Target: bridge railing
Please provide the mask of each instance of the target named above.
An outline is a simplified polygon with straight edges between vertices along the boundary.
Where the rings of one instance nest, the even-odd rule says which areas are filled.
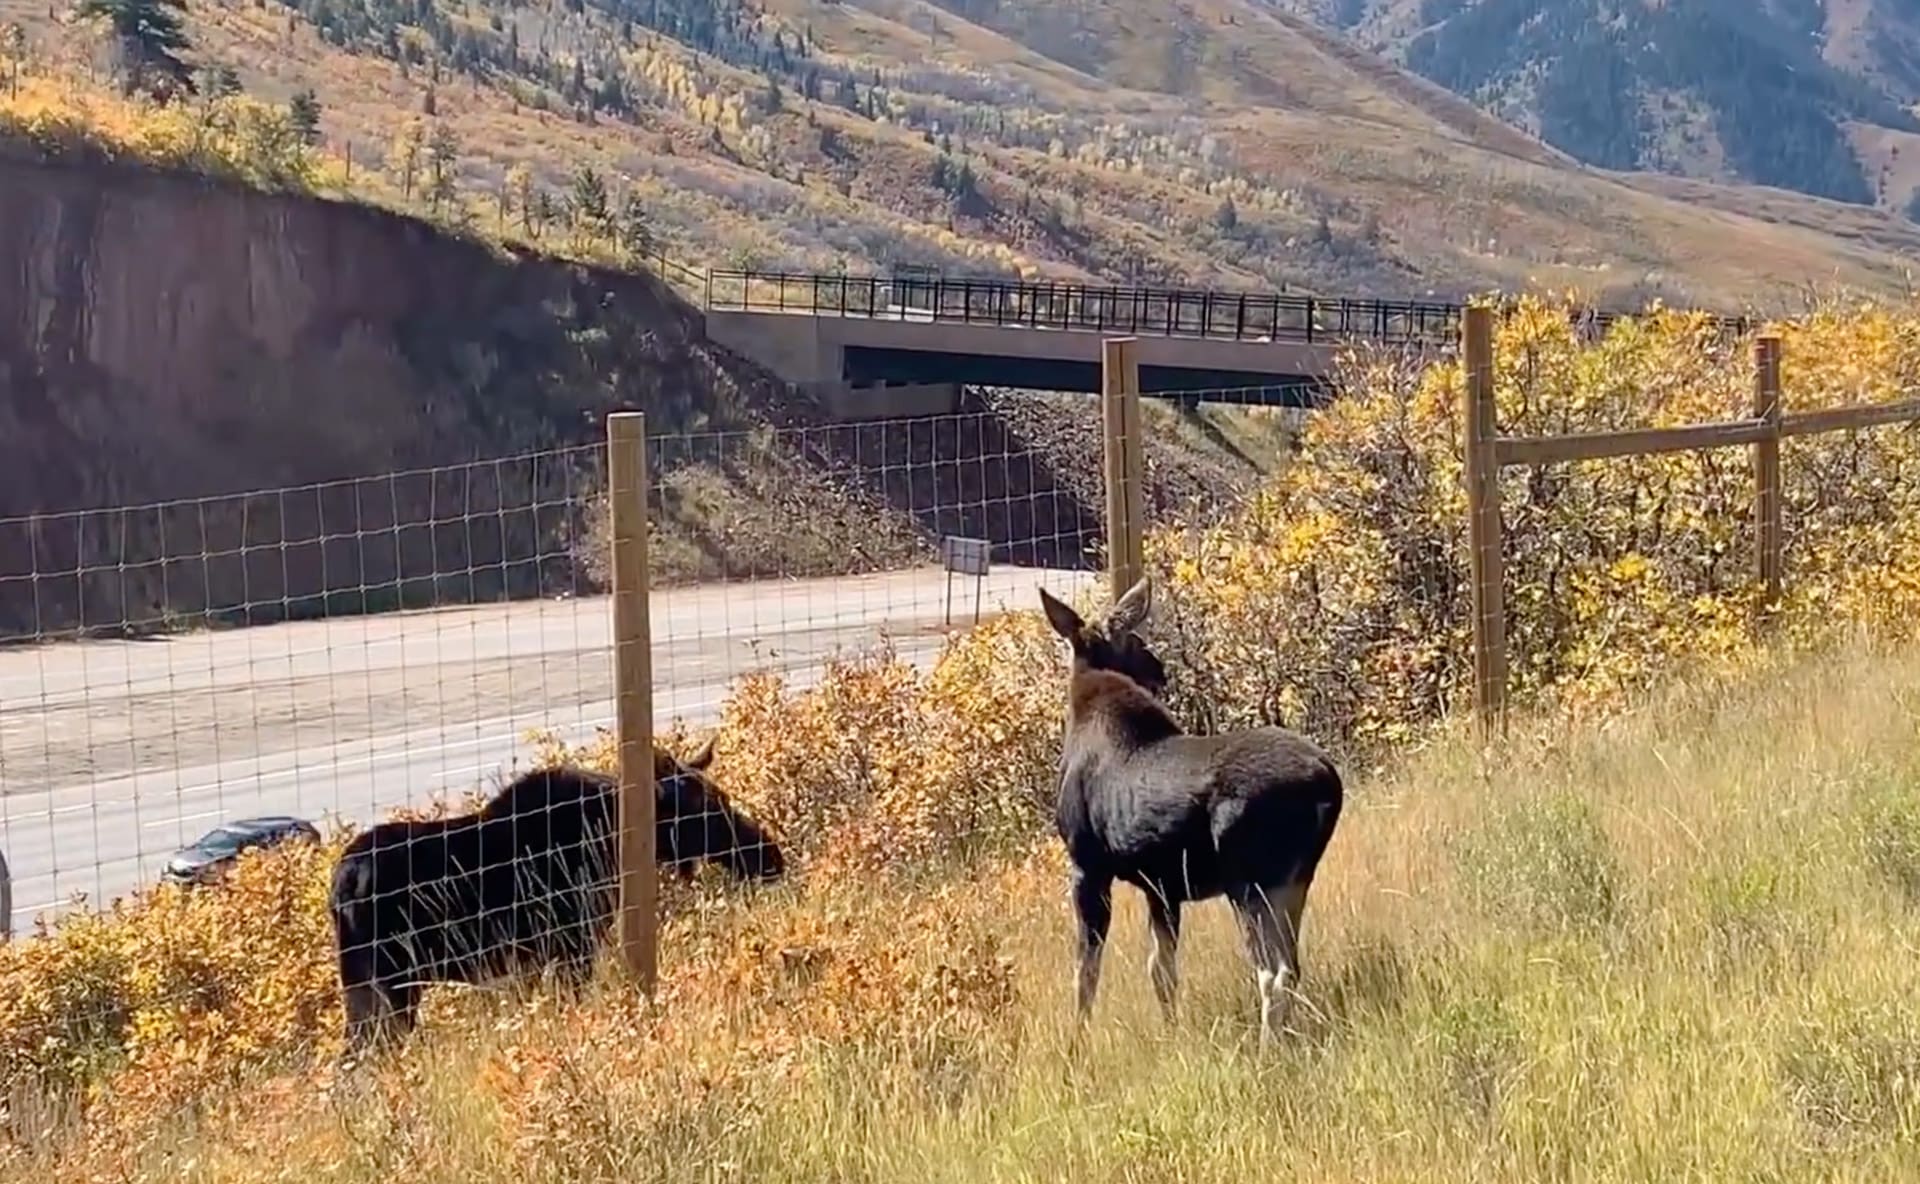
[[[705,305],[710,310],[774,312],[910,321],[994,325],[1023,328],[1254,341],[1327,342],[1362,339],[1384,344],[1450,345],[1458,341],[1464,305],[1447,302],[1086,285],[1000,280],[839,275],[750,270],[704,271]],[[1627,312],[1586,308],[1575,313],[1583,332],[1601,333]],[[1748,316],[1715,314],[1712,321],[1725,339],[1743,338],[1755,325]],[[1497,313],[1503,317],[1513,309],[1509,299]]]
[[[1460,306],[1444,303],[1170,289],[1083,286],[1060,283],[807,274],[717,269],[708,273],[707,307],[714,310],[788,313],[1061,330],[1260,341],[1331,342],[1349,337],[1389,343],[1445,343],[1458,337]]]

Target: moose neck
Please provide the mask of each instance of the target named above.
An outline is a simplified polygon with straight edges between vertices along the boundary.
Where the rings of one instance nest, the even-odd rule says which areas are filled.
[[[1069,684],[1068,723],[1075,728],[1103,722],[1113,742],[1128,748],[1141,747],[1181,733],[1182,729],[1163,705],[1132,679],[1113,671],[1080,668],[1074,671]]]

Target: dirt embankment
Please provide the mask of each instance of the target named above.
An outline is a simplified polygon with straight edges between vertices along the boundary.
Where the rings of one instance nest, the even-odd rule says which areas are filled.
[[[0,149],[0,636],[166,623],[184,618],[251,619],[580,589],[593,579],[575,560],[598,486],[605,413],[644,408],[651,433],[703,433],[716,454],[779,422],[807,423],[812,409],[767,374],[707,343],[699,317],[651,278],[504,254],[411,220],[360,206],[242,190],[100,162],[46,162]],[[897,514],[875,535],[876,502],[789,457],[773,457],[795,471],[779,491],[803,490],[753,519],[762,535],[801,513],[814,535],[859,540],[886,561],[919,545],[909,521]],[[705,538],[704,503],[661,532],[689,555],[727,545]],[[717,472],[710,481],[727,505],[766,502],[739,473]],[[809,556],[817,566],[851,550],[827,544]],[[772,479],[764,456],[754,480]]]

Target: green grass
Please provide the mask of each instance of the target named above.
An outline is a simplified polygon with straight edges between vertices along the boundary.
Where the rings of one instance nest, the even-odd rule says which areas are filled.
[[[1057,869],[1007,873],[961,886],[931,949],[995,948],[1014,965],[1014,1001],[971,1021],[941,1020],[846,1044],[799,1037],[776,1064],[740,1060],[737,1041],[790,1015],[761,997],[684,990],[673,1023],[708,1033],[665,1066],[636,1071],[577,1033],[611,1030],[623,1010],[603,999],[542,1036],[530,1021],[443,1023],[428,1031],[383,1091],[338,1089],[330,1100],[299,1101],[268,1130],[247,1122],[163,1131],[141,1154],[155,1173],[191,1162],[195,1179],[285,1179],[325,1165],[337,1181],[506,1179],[534,1180],[977,1181],[995,1180],[1392,1181],[1900,1180],[1920,1172],[1920,1024],[1913,949],[1920,938],[1920,653],[1858,649],[1765,670],[1744,681],[1669,688],[1604,725],[1572,732],[1522,725],[1498,759],[1449,739],[1387,771],[1355,773],[1350,805],[1307,913],[1305,1005],[1294,1013],[1299,1032],[1270,1054],[1257,1049],[1252,991],[1224,905],[1193,909],[1183,952],[1182,1013],[1172,1030],[1161,1025],[1146,983],[1144,920],[1135,893],[1123,889],[1097,1015],[1082,1053],[1070,1056],[1069,926]],[[876,955],[923,956],[921,941],[893,920],[898,891],[851,884],[804,895],[775,892],[750,925],[823,924]],[[511,1043],[566,1061],[566,1137],[532,1143],[478,1084],[483,1063]]]

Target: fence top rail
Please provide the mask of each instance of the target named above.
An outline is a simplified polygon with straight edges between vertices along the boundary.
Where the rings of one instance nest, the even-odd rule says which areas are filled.
[[[1549,436],[1497,437],[1492,441],[1496,462],[1507,468],[1747,445],[1766,440],[1920,421],[1920,398],[1909,398],[1885,403],[1855,405],[1785,414],[1777,427],[1761,417],[1667,427]]]
[[[1834,408],[1789,413],[1783,416],[1780,432],[1783,437],[1789,437],[1920,421],[1920,398],[1909,397],[1899,400],[1875,404],[1860,404]]]
[[[1754,443],[1773,436],[1776,430],[1764,420],[1748,419],[1722,422],[1565,435],[1525,437],[1498,437],[1493,441],[1495,461],[1502,467],[1519,467],[1716,448]]]

